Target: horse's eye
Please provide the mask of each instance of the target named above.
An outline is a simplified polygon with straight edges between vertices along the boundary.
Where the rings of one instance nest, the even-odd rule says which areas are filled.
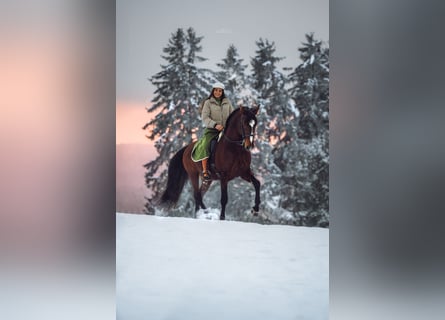
[[[252,128],[255,124],[255,120],[251,119],[249,122],[249,124]]]

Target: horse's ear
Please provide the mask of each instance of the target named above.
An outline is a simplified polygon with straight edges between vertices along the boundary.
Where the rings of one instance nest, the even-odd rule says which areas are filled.
[[[260,105],[258,105],[252,109],[252,111],[256,116],[258,113]]]
[[[240,106],[240,112],[242,115],[244,111],[244,107],[242,106]]]

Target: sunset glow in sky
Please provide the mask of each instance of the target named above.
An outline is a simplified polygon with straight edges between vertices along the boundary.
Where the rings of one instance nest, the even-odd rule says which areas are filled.
[[[145,136],[148,132],[142,128],[149,119],[149,115],[146,110],[146,105],[142,102],[137,102],[117,101],[116,106],[116,144],[126,144],[141,143],[146,144],[151,142]]]

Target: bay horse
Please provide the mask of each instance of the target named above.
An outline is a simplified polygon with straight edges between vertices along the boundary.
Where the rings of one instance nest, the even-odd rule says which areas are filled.
[[[194,162],[191,157],[192,151],[196,141],[191,143],[180,150],[174,155],[169,164],[168,171],[167,187],[160,200],[160,205],[167,205],[171,207],[177,203],[187,178],[190,179],[193,188],[195,204],[195,212],[201,208],[207,209],[203,202],[203,196],[214,180],[220,180],[221,190],[221,205],[220,220],[225,220],[225,210],[228,199],[227,189],[229,181],[239,176],[246,181],[252,183],[255,189],[255,203],[251,213],[258,215],[260,200],[260,182],[255,177],[250,167],[251,163],[251,155],[250,151],[254,144],[254,137],[257,120],[256,116],[260,106],[254,108],[241,107],[234,110],[230,115],[227,121],[221,137],[215,148],[214,170],[210,170],[211,177],[210,181],[203,181],[200,188],[199,181],[202,169],[201,162]]]

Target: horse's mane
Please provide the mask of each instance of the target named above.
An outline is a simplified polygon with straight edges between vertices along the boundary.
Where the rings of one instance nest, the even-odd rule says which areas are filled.
[[[226,122],[226,124],[225,128],[228,128],[230,125],[232,119],[236,113],[240,111],[240,108],[238,108],[234,110],[229,116]]]
[[[224,127],[226,128],[230,127],[231,120],[234,118],[235,114],[237,114],[240,110],[240,108],[236,108],[229,116],[226,122],[226,126]],[[247,112],[252,117],[250,118],[256,119],[256,117],[252,111],[247,107],[243,107],[243,112]]]

